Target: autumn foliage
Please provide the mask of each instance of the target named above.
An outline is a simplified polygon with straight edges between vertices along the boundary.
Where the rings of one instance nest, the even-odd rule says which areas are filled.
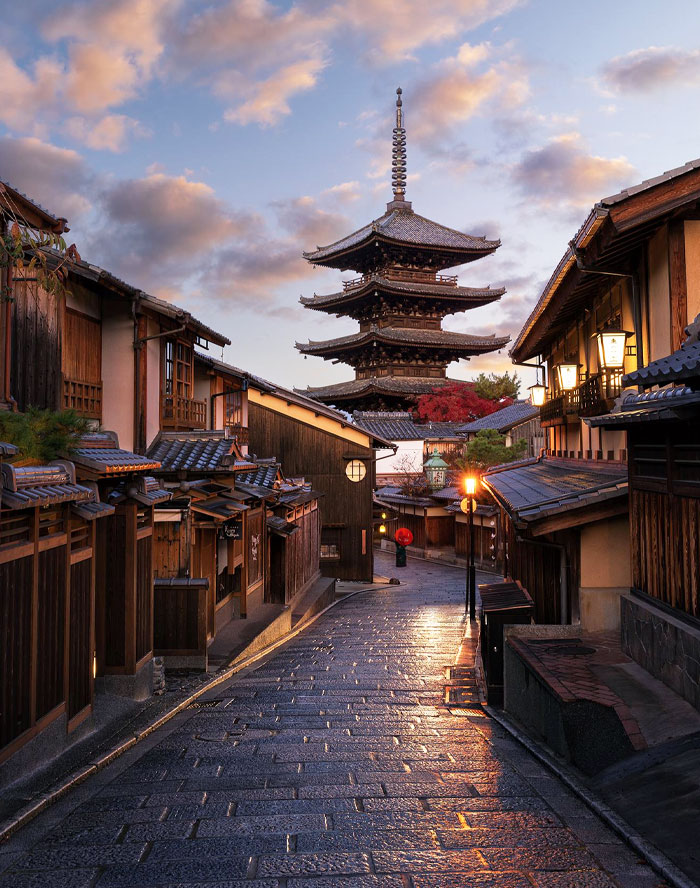
[[[481,397],[476,393],[474,383],[466,382],[462,383],[454,382],[446,385],[429,394],[419,397],[416,404],[415,413],[417,422],[469,422],[492,413],[513,403],[512,398],[503,398],[499,400],[492,400]]]

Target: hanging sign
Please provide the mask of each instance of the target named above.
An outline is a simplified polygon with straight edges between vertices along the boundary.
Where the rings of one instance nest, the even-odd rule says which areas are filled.
[[[220,534],[224,539],[238,540],[242,540],[243,538],[242,522],[240,518],[238,518],[225,522],[220,529]]]

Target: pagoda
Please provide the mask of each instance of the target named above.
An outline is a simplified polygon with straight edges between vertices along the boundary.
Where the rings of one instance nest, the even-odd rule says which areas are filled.
[[[350,364],[355,370],[355,380],[316,388],[311,387],[300,393],[347,411],[392,411],[409,409],[419,396],[447,384],[447,366],[452,361],[498,350],[508,342],[510,337],[478,336],[442,330],[442,319],[449,315],[495,302],[504,294],[505,288],[475,288],[459,286],[457,276],[440,272],[493,254],[501,242],[470,235],[441,225],[415,213],[406,198],[406,133],[403,123],[401,91],[399,87],[396,104],[396,125],[393,131],[392,164],[393,199],[381,217],[338,241],[302,255],[314,265],[357,271],[361,276],[343,283],[343,291],[327,295],[317,295],[299,300],[305,307],[337,316],[349,316],[359,322],[359,331],[351,335],[324,341],[295,344],[301,353]]]

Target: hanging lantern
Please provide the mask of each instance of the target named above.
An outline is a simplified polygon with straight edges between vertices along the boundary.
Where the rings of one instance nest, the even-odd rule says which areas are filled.
[[[381,534],[385,534],[386,532],[386,525],[382,523],[382,524],[379,525],[378,532]]]
[[[448,465],[442,458],[436,445],[429,459],[424,463],[423,467],[429,488],[432,490],[438,490],[444,487],[446,483]]]
[[[616,328],[610,328],[597,332],[594,337],[596,339],[598,350],[599,366],[601,370],[606,369],[620,369],[624,366],[625,348],[626,339],[632,335],[632,333]]]
[[[536,383],[528,388],[530,395],[531,404],[536,407],[540,407],[544,405],[546,398],[546,387],[540,383]]]
[[[578,369],[579,365],[575,363],[563,363],[556,366],[557,379],[560,391],[570,391],[577,387],[578,381]]]

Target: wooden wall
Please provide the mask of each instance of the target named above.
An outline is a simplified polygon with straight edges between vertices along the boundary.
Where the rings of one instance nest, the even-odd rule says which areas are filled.
[[[249,403],[249,422],[250,452],[260,457],[274,457],[280,460],[285,474],[290,477],[302,476],[312,484],[314,490],[324,494],[319,503],[322,528],[329,527],[339,532],[340,560],[321,563],[322,574],[345,580],[371,581],[373,573],[372,530],[372,491],[374,483],[374,452],[370,447],[365,448],[307,424],[282,415],[257,404]],[[363,459],[367,467],[367,475],[362,481],[354,483],[345,476],[348,455]],[[365,545],[363,554],[362,535],[365,530]]]
[[[305,514],[292,519],[301,529],[286,540],[286,547],[285,564],[286,568],[285,591],[285,603],[289,602],[296,593],[319,574],[320,526],[320,514],[318,508],[314,507]]]
[[[61,332],[62,298],[47,292],[35,281],[16,279],[13,287],[11,392],[21,412],[32,406],[55,410],[60,406],[62,337]]]

